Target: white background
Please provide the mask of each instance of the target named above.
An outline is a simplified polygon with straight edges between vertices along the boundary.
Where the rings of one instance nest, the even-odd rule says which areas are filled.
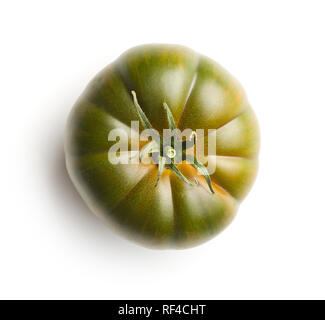
[[[0,7],[0,90],[1,169],[0,182],[1,194],[0,221],[0,298],[40,298],[159,299],[208,299],[325,298],[325,153],[324,149],[325,127],[325,5],[324,1],[127,1],[2,1]],[[183,251],[156,251],[142,248],[114,234],[91,214],[74,189],[65,171],[62,141],[67,114],[75,101],[91,78],[128,48],[141,43],[181,43],[216,60],[238,78],[243,85],[259,119],[262,141],[259,175],[253,189],[243,203],[234,222],[223,233],[204,245]]]

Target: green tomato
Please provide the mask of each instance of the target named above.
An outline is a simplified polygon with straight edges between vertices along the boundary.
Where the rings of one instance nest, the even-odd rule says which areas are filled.
[[[65,153],[67,170],[75,186],[83,199],[92,211],[110,226],[128,238],[148,247],[163,248],[182,248],[191,247],[202,243],[213,237],[221,231],[232,221],[240,202],[248,192],[256,176],[259,144],[259,135],[257,122],[243,89],[237,81],[219,65],[210,59],[182,46],[172,45],[143,45],[129,50],[98,74],[90,83],[75,105],[69,117],[65,137]],[[121,163],[115,164],[109,161],[108,152],[116,142],[107,140],[109,134],[114,128],[126,133],[119,138],[131,148],[133,142],[130,136],[131,128],[131,121],[140,121],[131,91],[136,93],[139,105],[153,128],[162,134],[163,129],[170,128],[172,119],[179,130],[189,129],[204,132],[196,138],[203,141],[205,159],[214,169],[210,175],[205,176],[201,174],[205,167],[196,167],[184,161],[174,164],[175,170],[163,163],[161,167],[155,163]],[[215,152],[209,153],[208,148],[211,142],[216,146]],[[169,118],[163,105],[168,105],[170,113]],[[158,170],[160,179],[157,184]]]

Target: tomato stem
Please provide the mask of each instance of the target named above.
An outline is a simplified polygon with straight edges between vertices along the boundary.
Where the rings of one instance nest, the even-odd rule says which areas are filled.
[[[158,161],[158,174],[155,186],[157,186],[163,171],[165,167],[173,172],[181,179],[188,184],[193,186],[199,184],[195,178],[195,183],[188,180],[175,165],[175,157],[178,155],[175,146],[178,141],[181,147],[182,154],[180,155],[182,161],[190,159],[190,163],[205,179],[211,192],[215,194],[212,184],[210,176],[206,167],[193,155],[186,154],[186,149],[193,147],[196,143],[197,135],[195,131],[192,131],[189,140],[181,141],[176,132],[177,129],[173,115],[169,107],[166,102],[163,102],[163,106],[166,112],[170,133],[170,141],[166,144],[163,137],[159,136],[160,146],[158,146],[157,142],[153,140],[151,141],[143,147],[140,153],[140,161],[147,154],[151,153]],[[154,130],[149,120],[143,111],[138,102],[135,91],[131,91],[136,111],[142,125],[146,129]],[[167,163],[167,158],[169,159]]]

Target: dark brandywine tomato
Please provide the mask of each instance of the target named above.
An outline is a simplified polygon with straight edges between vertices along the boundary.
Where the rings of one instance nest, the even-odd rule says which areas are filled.
[[[66,131],[65,144],[66,165],[70,176],[79,193],[92,211],[110,225],[128,238],[146,246],[161,248],[182,248],[194,246],[204,242],[216,235],[230,223],[236,212],[238,205],[247,193],[253,182],[257,171],[257,159],[259,144],[259,135],[256,119],[240,84],[220,66],[209,58],[200,55],[185,47],[174,45],[144,45],[129,50],[102,71],[93,79],[75,105],[69,117]],[[108,156],[109,150],[117,141],[109,141],[108,136],[111,130],[118,128],[128,134],[121,137],[130,145],[131,121],[139,121],[139,111],[136,107],[132,91],[136,94],[139,106],[152,126],[161,134],[163,129],[169,129],[173,120],[178,129],[204,130],[204,134],[196,139],[207,138],[215,144],[215,153],[208,153],[207,139],[204,139],[204,154],[208,163],[215,169],[210,175],[203,176],[205,167],[200,162],[195,167],[184,160],[179,164],[162,166],[161,177],[157,184],[158,165],[154,163],[110,163]],[[187,184],[184,179],[193,182]],[[169,106],[164,109],[164,102]],[[166,116],[169,109],[170,117]]]

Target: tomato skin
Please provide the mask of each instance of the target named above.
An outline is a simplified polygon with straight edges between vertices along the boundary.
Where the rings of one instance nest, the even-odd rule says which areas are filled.
[[[71,111],[66,128],[65,143],[66,166],[71,179],[83,199],[92,211],[110,226],[128,238],[148,247],[161,248],[185,248],[195,246],[208,240],[224,229],[232,220],[239,204],[249,190],[256,176],[258,160],[259,136],[257,121],[240,84],[220,66],[209,58],[202,56],[187,48],[175,45],[143,45],[129,50],[98,74],[90,83]],[[162,104],[167,101],[179,129],[214,129],[209,135],[216,142],[217,154],[208,155],[208,159],[217,167],[211,176],[215,193],[211,193],[202,179],[192,167],[184,162],[177,167],[190,179],[198,179],[199,185],[194,187],[185,183],[169,170],[164,170],[158,186],[154,187],[158,170],[155,164],[113,164],[108,161],[108,150],[116,142],[107,140],[109,131],[118,127],[129,133],[130,121],[138,121],[130,91],[136,91],[140,105],[152,124],[160,132],[169,126]]]

